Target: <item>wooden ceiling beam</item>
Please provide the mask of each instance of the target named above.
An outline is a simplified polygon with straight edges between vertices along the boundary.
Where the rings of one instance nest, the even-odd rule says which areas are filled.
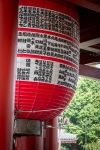
[[[92,40],[96,39],[100,37],[100,26],[96,26],[92,28],[91,27],[84,30],[81,29],[80,34],[80,42],[83,43],[83,42]],[[85,22],[87,21],[86,19]],[[97,42],[96,44],[98,44]],[[92,24],[91,25],[92,27]]]
[[[82,47],[81,45],[81,49],[92,52],[100,54],[98,53],[100,53],[100,49],[89,47],[82,48]]]
[[[96,62],[100,62],[100,56],[99,55],[97,56],[93,55],[89,55],[86,53],[84,54],[80,54],[80,64],[87,64]]]
[[[82,76],[91,78],[96,79],[100,79],[100,69],[92,67],[85,65],[81,65],[80,63],[79,70],[79,75]]]
[[[90,46],[95,45],[100,43],[100,38],[96,38],[96,39],[89,40],[81,43],[80,46],[80,48],[85,48]]]
[[[82,43],[88,41],[90,41],[89,43],[91,42],[92,45],[95,44],[96,44],[100,43],[100,23],[99,19],[100,17],[100,13],[92,12],[93,11],[88,11],[85,15],[85,12],[82,12],[84,13],[80,15],[80,42]],[[92,44],[92,42],[93,42],[95,43]],[[95,40],[93,41],[90,40]],[[98,39],[99,37],[99,41]],[[87,45],[89,46],[91,45]]]
[[[100,38],[97,38],[95,39],[90,40],[80,43],[80,49],[82,49],[93,52],[98,53],[100,53],[100,49],[98,48],[97,50],[95,47],[91,47],[100,43]]]
[[[98,12],[100,12],[100,2],[99,2],[96,0],[95,1],[91,0],[65,0],[65,1],[76,5],[81,6],[88,9]]]
[[[100,41],[99,44],[97,44],[90,46],[90,47],[100,50]]]

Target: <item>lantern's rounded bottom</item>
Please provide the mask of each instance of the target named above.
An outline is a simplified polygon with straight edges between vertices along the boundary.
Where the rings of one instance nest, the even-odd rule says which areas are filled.
[[[15,106],[15,110],[16,118],[32,119],[41,120],[46,120],[51,119],[59,115],[69,103],[72,98],[74,94],[74,90],[62,86],[51,84],[37,82],[33,82],[17,81],[16,84],[16,93]]]

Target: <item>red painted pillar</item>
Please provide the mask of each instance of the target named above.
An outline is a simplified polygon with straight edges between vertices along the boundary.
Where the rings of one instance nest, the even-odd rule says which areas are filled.
[[[51,120],[48,120],[46,123],[47,127],[48,125],[53,127],[55,128],[47,128],[46,131],[46,138],[44,144],[44,150],[58,150],[58,127],[57,129],[58,123],[58,117],[55,118]]]
[[[16,145],[15,150],[43,150],[43,140],[42,136],[34,136],[32,137],[31,135],[30,137],[26,137],[16,138]]]
[[[15,77],[14,79],[15,59],[16,54],[17,36],[17,31],[18,5],[18,0],[0,0],[0,150],[12,150],[12,138],[13,132],[12,134],[13,124],[14,105],[14,90],[15,84],[14,86]]]

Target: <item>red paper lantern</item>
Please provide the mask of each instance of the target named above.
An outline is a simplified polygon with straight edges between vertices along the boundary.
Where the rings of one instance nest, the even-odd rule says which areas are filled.
[[[17,76],[16,85],[15,104],[16,118],[25,118],[41,120],[45,120],[50,119],[56,116],[63,111],[63,110],[68,104],[72,98],[74,94],[78,77],[79,61],[79,20],[77,11],[75,7],[60,1],[61,0],[19,0],[19,9],[18,32],[18,39],[17,62]]]

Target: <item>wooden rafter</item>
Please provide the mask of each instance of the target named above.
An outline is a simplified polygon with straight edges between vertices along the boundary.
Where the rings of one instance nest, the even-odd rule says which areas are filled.
[[[100,2],[97,2],[97,0],[93,1],[94,0],[64,0],[67,2],[72,3],[76,5],[81,6],[94,11],[99,12],[100,12]]]
[[[92,67],[85,65],[81,65],[80,63],[79,70],[79,75],[86,77],[97,79],[100,79],[100,69]]]

